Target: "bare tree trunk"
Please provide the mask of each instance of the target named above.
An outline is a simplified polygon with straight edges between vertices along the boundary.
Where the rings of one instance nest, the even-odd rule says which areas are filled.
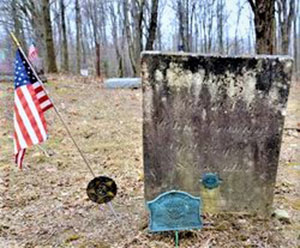
[[[100,49],[100,45],[98,41],[95,41],[96,55],[96,73],[98,77],[101,77],[101,69],[100,65],[101,67],[100,60],[101,56]]]
[[[298,12],[298,31],[297,35],[298,39],[297,38],[298,42],[298,49],[297,49],[299,52],[300,48],[300,37],[299,39],[300,35],[300,15]],[[297,71],[300,71],[300,53],[298,52],[297,56],[298,66]],[[300,7],[299,8],[300,10]]]
[[[208,43],[207,41],[208,45],[208,49],[207,49],[209,53],[212,52],[212,44],[213,40],[212,33],[212,26],[213,22],[212,19],[212,15],[209,19],[208,35]]]
[[[88,67],[87,62],[87,51],[91,50],[89,48],[89,41],[88,43],[87,41],[85,45],[85,39],[81,39],[82,55],[82,60],[84,67]],[[82,32],[83,30],[83,35],[84,37],[88,37],[87,29],[86,25],[83,25],[82,29],[83,28]]]
[[[240,0],[238,0],[238,6],[237,6],[238,8],[237,19],[235,31],[234,47],[234,53],[237,54],[239,53],[238,35],[238,31],[239,27],[240,17],[242,9],[241,3]],[[249,38],[249,35],[248,36]]]
[[[205,35],[202,24],[204,21],[203,22],[203,17],[200,19],[199,17],[199,31],[200,37],[199,35],[200,43],[199,41],[200,45],[200,52],[203,53],[205,52],[205,48],[204,39]]]
[[[100,63],[102,67],[101,69],[102,71],[102,77],[107,77],[108,73],[109,75],[108,60],[108,50],[106,49],[102,49],[108,47],[107,30],[106,26],[107,20],[107,11],[109,11],[108,7],[107,9],[107,3],[110,1],[101,1],[101,4],[99,4],[98,14],[99,16],[99,21],[98,28],[100,32],[99,40],[100,44],[100,51],[102,63]],[[97,0],[96,3],[97,5]]]
[[[62,34],[61,16],[60,9],[60,1],[56,1],[52,3],[54,4],[53,10],[54,16],[52,24],[53,24],[53,33],[56,34],[53,38],[54,38],[54,44],[57,49],[56,50],[56,59],[58,63],[58,70],[62,70],[63,61],[62,50],[62,39],[63,41]],[[48,58],[45,58],[45,62],[47,59]]]
[[[129,10],[128,7],[128,0],[124,0],[123,5],[124,18],[124,22],[126,37],[128,49],[129,58],[131,63],[132,70],[134,75],[138,74],[137,73],[136,63],[134,54],[134,50],[133,46],[132,37],[128,15]]]
[[[217,29],[218,35],[218,49],[221,54],[225,53],[224,52],[223,37],[223,14],[224,4],[223,0],[218,0],[217,5],[217,14],[218,30]]]
[[[100,45],[98,41],[96,26],[95,22],[93,25],[94,38],[94,42],[96,55],[96,65],[95,63],[96,71],[96,75],[99,77],[101,77],[101,56]]]
[[[207,52],[212,52],[213,36],[213,25],[214,13],[213,8],[215,1],[216,0],[211,0],[213,1],[209,3],[207,7],[208,9],[208,22],[207,27],[208,25],[207,34],[207,40],[208,38],[207,45]]]
[[[80,11],[79,0],[75,0],[76,24],[76,73],[78,74],[80,73],[81,63],[81,27],[81,16]]]
[[[230,43],[229,32],[229,28],[227,25],[226,30],[226,49],[225,53],[228,54],[230,53]]]
[[[191,0],[185,0],[185,5],[186,3],[184,14],[185,31],[185,38],[184,40],[186,44],[185,43],[186,51],[190,52],[191,50],[190,38],[189,19],[190,14],[189,11],[189,4],[190,6],[189,1]]]
[[[204,43],[203,41],[204,45],[204,52],[207,53],[209,52],[207,38],[206,24],[204,20],[202,24],[204,36]]]
[[[157,2],[159,2],[158,12],[158,16],[157,35],[157,42],[155,42],[155,49],[156,49],[161,51],[163,46],[162,45],[162,18],[164,15],[165,11],[165,7],[167,3],[167,0],[161,0]]]
[[[47,59],[46,61],[47,67],[47,71],[50,73],[55,73],[57,72],[57,68],[55,58],[54,42],[53,41],[52,30],[50,14],[50,9],[49,0],[42,0],[42,9],[44,25],[45,33],[46,54]]]
[[[91,21],[92,31],[94,45],[95,47],[96,59],[95,63],[96,75],[101,78],[101,54],[98,29],[98,11],[96,2],[92,2],[88,1],[89,5],[88,11],[89,13],[89,17]]]
[[[180,48],[179,49],[184,51],[188,51],[187,50],[185,39],[185,35],[184,20],[184,10],[182,6],[181,0],[178,0],[177,4],[178,8],[179,27],[179,33],[180,41],[181,41],[179,45]]]
[[[299,22],[300,21],[299,8],[300,3],[298,2],[295,8],[295,14],[293,22],[293,39],[294,57],[294,66],[295,72],[298,72],[298,67],[299,63],[298,56],[298,46],[297,39],[299,39],[300,29],[300,22],[299,25],[299,33],[297,36],[297,21]],[[299,19],[297,20],[297,15],[299,15]]]
[[[13,21],[14,31],[15,35],[20,42],[23,48],[26,50],[26,45],[25,38],[24,34],[22,21],[20,20],[18,11],[17,0],[12,0],[11,3],[11,8]]]
[[[62,66],[62,70],[66,72],[70,71],[69,70],[69,66],[68,49],[68,44],[66,28],[65,15],[65,9],[64,0],[60,0],[60,8],[61,16],[62,34],[62,46],[63,50],[62,55],[63,61]]]
[[[110,14],[112,25],[112,30],[111,28],[114,44],[116,52],[116,55],[118,63],[118,75],[119,77],[123,77],[124,75],[123,65],[123,61],[119,47],[119,38],[117,30],[118,30],[117,23],[117,17],[115,13],[113,4],[111,2],[110,7]]]
[[[189,43],[189,25],[188,10],[189,4],[188,0],[184,1],[180,0],[177,0],[177,12],[179,25],[178,30],[179,28],[179,39],[180,37],[179,48],[180,50],[188,52],[190,50]]]
[[[288,54],[289,52],[290,39],[291,33],[292,23],[295,17],[295,0],[290,0],[289,3],[285,0],[277,0],[278,12],[278,16],[280,32],[281,42],[281,48],[282,54]]]
[[[197,23],[197,19],[195,19],[194,27],[195,31],[194,44],[194,52],[198,52],[199,50],[198,51],[199,47],[199,35],[200,37],[200,41],[201,39],[201,34],[199,34],[199,25]]]
[[[102,2],[99,7],[100,27],[99,26],[100,32],[101,45],[105,47],[108,43],[107,37],[106,26],[106,1],[102,1]]]
[[[126,33],[123,19],[124,16],[122,12],[123,7],[121,3],[120,5],[119,3],[117,11],[118,9],[117,15],[119,18],[117,26],[119,27],[120,41],[120,55],[121,55],[120,59],[119,64],[122,64],[121,72],[122,76],[128,75],[129,74],[126,67],[126,58],[127,56],[125,47],[126,43]]]
[[[140,72],[140,54],[143,49],[143,25],[142,27],[145,0],[134,0],[133,17],[134,17],[135,27],[135,34],[136,32],[135,41],[135,52],[136,72],[136,76],[139,76]]]
[[[159,20],[159,25],[157,27],[157,46],[156,48],[161,51],[162,49],[162,38],[161,27],[161,23]]]
[[[249,26],[250,30],[248,34],[248,53],[251,54],[252,52],[252,40],[254,40],[254,33],[252,28],[253,26],[253,19],[251,18],[249,18]]]
[[[153,50],[153,45],[155,40],[157,27],[157,23],[158,9],[158,5],[159,1],[157,0],[152,0],[152,5],[151,12],[150,23],[148,35],[147,41],[145,49],[148,50]]]
[[[257,54],[275,54],[275,48],[274,44],[275,38],[275,25],[276,27],[275,18],[275,0],[256,0],[254,4],[253,0],[248,0],[254,14],[254,19],[256,39],[256,50]]]
[[[298,56],[297,41],[297,18],[294,18],[293,25],[293,37],[294,53],[294,65],[295,71],[297,71],[298,65],[298,59],[297,54]]]
[[[191,52],[195,52],[196,50],[196,44],[194,44],[195,42],[193,38],[194,27],[195,13],[196,4],[193,1],[191,4],[191,12],[189,20],[189,47]],[[196,33],[196,30],[195,31]]]

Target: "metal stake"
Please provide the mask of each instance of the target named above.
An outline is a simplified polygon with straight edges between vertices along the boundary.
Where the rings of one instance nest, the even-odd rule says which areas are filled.
[[[175,247],[178,248],[179,246],[179,236],[178,231],[175,231]]]

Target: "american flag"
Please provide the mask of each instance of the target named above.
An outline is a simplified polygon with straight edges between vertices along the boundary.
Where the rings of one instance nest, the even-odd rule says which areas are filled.
[[[30,48],[29,46],[28,58],[31,62],[32,61],[36,59],[37,57],[38,59],[38,51],[36,47],[35,48],[34,44],[31,44]]]
[[[22,168],[22,164],[26,148],[44,141],[47,139],[47,128],[44,116],[44,111],[45,111],[53,106],[51,102],[40,83],[34,75],[32,70],[23,55],[21,51],[17,48],[15,66],[15,77],[14,84],[15,88],[14,111],[14,153],[16,162],[19,168]]]

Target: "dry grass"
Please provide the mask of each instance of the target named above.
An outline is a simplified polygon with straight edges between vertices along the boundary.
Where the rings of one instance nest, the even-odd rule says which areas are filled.
[[[70,126],[75,137],[97,175],[106,175],[115,179],[119,187],[117,196],[113,204],[120,217],[120,223],[113,217],[107,206],[101,208],[88,200],[85,191],[87,184],[92,178],[53,111],[47,113],[50,137],[40,148],[36,146],[28,150],[24,161],[25,169],[19,172],[14,166],[12,152],[12,107],[13,95],[12,85],[5,83],[0,84],[0,128],[0,195],[1,199],[0,214],[0,247],[173,247],[173,233],[151,234],[147,231],[147,214],[144,208],[143,193],[142,144],[142,111],[141,102],[142,94],[140,90],[103,90],[96,81],[88,80],[84,83],[81,78],[52,76],[47,86],[65,120]],[[291,224],[281,222],[273,218],[267,219],[252,215],[244,216],[222,214],[215,216],[205,216],[205,229],[197,231],[180,232],[181,247],[295,247],[298,241],[300,228],[299,205],[300,137],[297,131],[289,128],[284,135],[274,206],[286,209],[291,216]],[[300,120],[300,83],[292,88],[286,126],[293,129]]]

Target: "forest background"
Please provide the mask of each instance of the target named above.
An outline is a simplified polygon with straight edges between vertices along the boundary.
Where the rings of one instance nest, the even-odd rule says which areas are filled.
[[[43,59],[47,73],[61,72],[79,74],[81,69],[88,69],[91,75],[95,75],[101,78],[138,76],[140,71],[139,59],[141,51],[146,50],[176,51],[195,52],[209,54],[236,55],[271,54],[291,55],[294,59],[295,73],[299,75],[300,67],[300,24],[299,1],[295,0],[201,0],[64,0],[0,0],[0,7],[0,59],[10,65],[14,57],[13,45],[8,32],[13,31],[21,42],[26,51],[33,42],[38,48],[39,54]]]

